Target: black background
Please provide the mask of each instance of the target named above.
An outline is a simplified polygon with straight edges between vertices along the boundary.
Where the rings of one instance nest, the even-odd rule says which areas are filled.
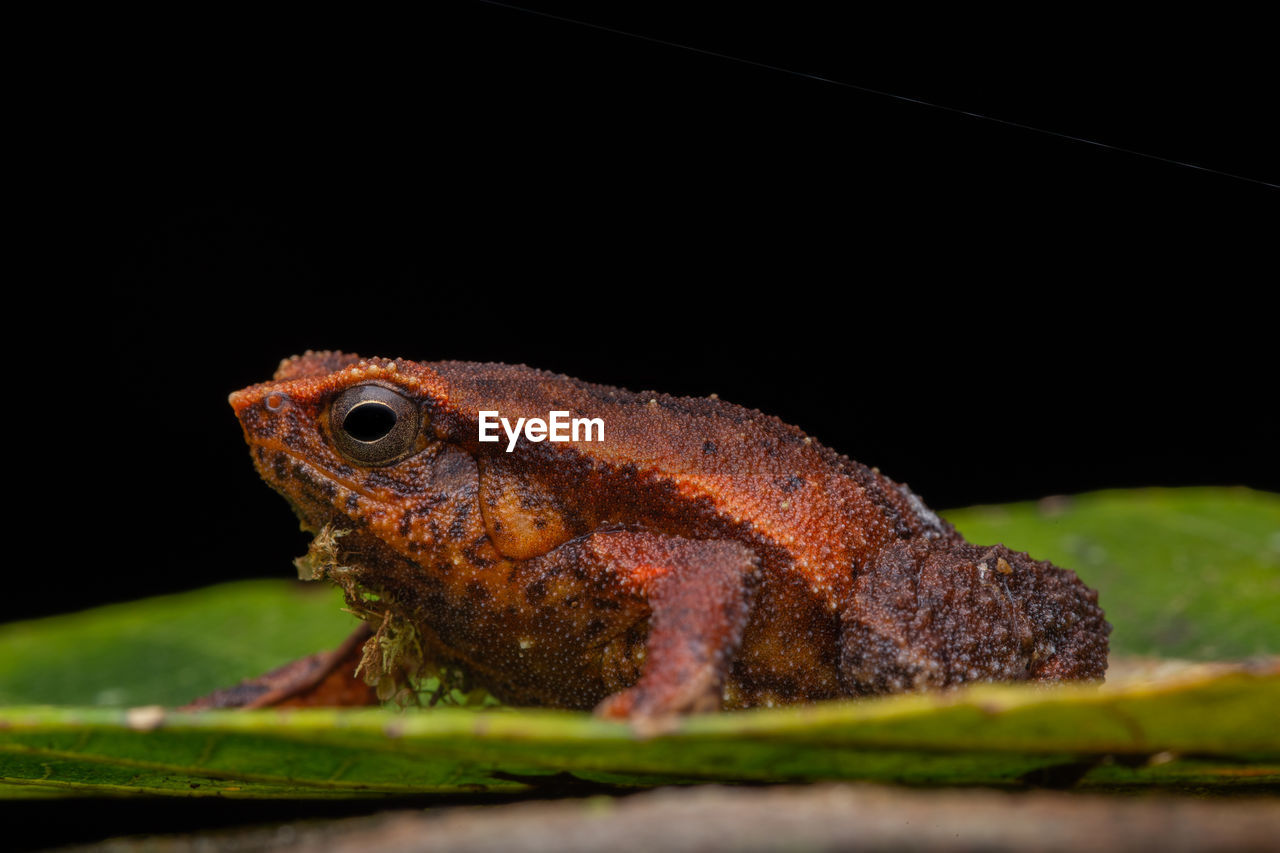
[[[1273,437],[1275,240],[1279,139],[1268,129],[1276,71],[1259,21],[1038,7],[1013,13],[932,10],[809,12],[797,4],[664,10],[649,4],[525,5],[798,73],[790,73],[477,2],[438,2],[416,19],[216,12],[63,19],[14,34],[33,50],[9,86],[27,112],[10,114],[10,139],[30,144],[9,166],[36,193],[14,206],[38,263],[10,277],[9,485],[8,574],[0,621],[253,576],[288,577],[306,542],[285,504],[255,477],[225,395],[269,376],[280,358],[310,348],[339,348],[373,355],[523,362],[603,383],[723,398],[765,410],[913,487],[935,508],[1136,485],[1240,484],[1280,491]],[[52,823],[57,803],[22,803],[13,820],[46,828],[38,843],[298,816],[300,804],[110,803]],[[966,111],[1153,155],[1146,157],[962,114]],[[954,108],[931,107],[811,78],[804,73]]]
[[[23,435],[14,463],[37,466],[23,538],[40,553],[4,604],[11,619],[251,576],[287,577],[305,542],[285,504],[255,477],[225,395],[268,377],[280,358],[308,348],[338,348],[373,355],[522,362],[624,387],[720,397],[770,412],[916,489],[935,508],[1136,485],[1240,484],[1280,490],[1268,408],[1274,392],[1273,259],[1277,169],[1261,103],[1266,70],[1251,22],[924,13],[837,18],[783,6],[754,13],[528,4],[722,57],[477,2],[456,2],[415,21],[323,19],[119,20],[50,56],[36,83],[47,84],[27,174],[41,189],[43,272],[24,289],[44,299],[11,317],[15,332],[39,333],[24,355],[52,385],[10,412]],[[1205,167],[1197,169],[813,79],[806,73]]]

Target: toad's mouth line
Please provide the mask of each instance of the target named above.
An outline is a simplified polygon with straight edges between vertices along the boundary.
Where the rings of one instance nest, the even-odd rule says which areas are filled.
[[[255,457],[254,461],[261,475],[289,504],[307,531],[314,535],[326,525],[354,528],[360,527],[359,519],[343,509],[347,495],[355,495],[373,507],[363,507],[360,513],[365,514],[374,507],[390,507],[396,502],[393,495],[374,493],[347,479],[331,473],[300,456],[277,444],[264,442],[261,446],[269,452],[274,451],[281,454],[292,463],[291,469],[283,476],[277,475],[271,464]],[[339,490],[330,496],[324,492],[324,483],[335,485]]]
[[[260,446],[284,455],[304,470],[306,476],[296,478],[308,485],[314,486],[321,482],[331,482],[361,497],[378,504],[390,504],[394,502],[386,496],[374,494],[360,484],[355,483],[317,466],[306,457],[293,453],[285,446],[272,442],[263,442]],[[263,475],[268,482],[275,482],[277,478],[272,471],[272,476]]]

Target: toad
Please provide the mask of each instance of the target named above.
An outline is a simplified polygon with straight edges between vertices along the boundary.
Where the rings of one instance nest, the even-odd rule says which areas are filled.
[[[273,379],[229,396],[259,474],[289,502],[314,542],[299,571],[337,583],[365,624],[342,646],[199,700],[190,707],[374,703],[434,675],[447,687],[482,688],[505,703],[593,710],[606,717],[636,718],[941,688],[977,681],[1099,680],[1106,671],[1109,627],[1092,591],[1071,572],[1004,547],[972,545],[907,487],[833,450],[778,419],[716,398],[684,398],[599,385],[524,366],[363,358],[338,352],[310,352],[283,361]],[[481,412],[516,423],[555,414],[603,426],[554,441],[531,431],[482,442]]]

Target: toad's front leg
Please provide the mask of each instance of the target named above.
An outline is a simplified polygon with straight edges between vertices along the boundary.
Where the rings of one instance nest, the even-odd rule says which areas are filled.
[[[378,704],[376,691],[355,674],[363,653],[363,646],[373,634],[368,624],[361,624],[337,649],[312,655],[289,663],[232,687],[220,689],[192,701],[179,709],[190,711],[217,708],[317,707],[360,706]]]
[[[643,670],[637,683],[604,699],[595,709],[601,716],[638,718],[718,709],[725,680],[741,643],[750,612],[759,563],[755,554],[737,541],[700,540],[632,531],[610,531],[593,534],[530,562],[536,568],[546,570],[584,569],[595,577],[610,577],[620,595],[644,600],[650,615]]]

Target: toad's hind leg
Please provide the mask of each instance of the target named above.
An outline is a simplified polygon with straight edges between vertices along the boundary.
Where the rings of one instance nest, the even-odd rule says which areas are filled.
[[[644,667],[636,684],[606,698],[595,710],[602,716],[640,718],[719,708],[724,682],[739,647],[748,618],[759,563],[753,551],[732,541],[702,541],[650,534],[619,531],[590,536],[588,544],[594,556],[615,571],[620,582],[648,601],[650,615]]]
[[[855,696],[936,688],[976,681],[1099,680],[1106,670],[1108,625],[1097,605],[1097,593],[1084,586],[1073,573],[1001,546],[982,547],[964,543],[901,543],[893,544],[880,553],[874,565],[858,577],[853,595],[841,616],[841,675],[845,691]]]
[[[244,708],[333,706],[361,706],[378,704],[376,692],[354,673],[361,660],[363,645],[371,635],[369,625],[361,624],[337,649],[305,657],[232,687],[217,690],[184,706],[180,710],[197,710],[215,708]]]

